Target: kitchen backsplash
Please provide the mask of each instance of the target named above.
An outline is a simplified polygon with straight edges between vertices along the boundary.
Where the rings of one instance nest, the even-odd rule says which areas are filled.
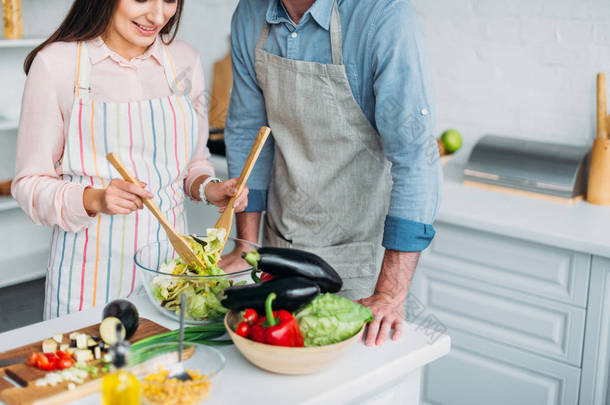
[[[423,27],[433,73],[437,110],[437,131],[452,127],[462,130],[467,146],[486,133],[492,133],[575,144],[589,144],[595,133],[595,77],[597,72],[610,72],[610,3],[606,0],[412,0]]]

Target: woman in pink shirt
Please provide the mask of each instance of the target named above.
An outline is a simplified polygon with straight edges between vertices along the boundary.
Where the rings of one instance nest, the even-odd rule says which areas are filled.
[[[16,173],[11,193],[35,223],[53,226],[50,257],[48,263],[45,302],[45,318],[51,318],[107,302],[118,297],[127,297],[139,290],[133,256],[138,247],[166,238],[160,226],[148,210],[142,210],[142,197],[152,198],[179,232],[187,233],[183,203],[185,196],[197,201],[204,199],[223,209],[234,192],[236,178],[221,183],[215,178],[207,147],[208,131],[204,81],[199,54],[184,41],[174,40],[185,0],[75,0],[69,13],[56,32],[25,59],[25,70],[28,75],[24,93],[17,149]],[[141,182],[144,188],[125,182],[104,157],[113,151]],[[242,211],[247,204],[247,188],[235,202],[236,211]]]

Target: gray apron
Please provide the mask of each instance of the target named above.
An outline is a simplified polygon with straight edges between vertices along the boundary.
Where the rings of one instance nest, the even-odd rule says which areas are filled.
[[[275,142],[275,157],[268,197],[267,213],[264,224],[263,239],[265,245],[297,248],[314,252],[329,262],[343,278],[344,286],[341,294],[351,299],[358,299],[371,295],[384,252],[381,243],[384,220],[388,210],[391,188],[390,165],[383,152],[380,136],[365,116],[352,94],[343,63],[341,25],[338,8],[335,1],[330,27],[330,34],[333,63],[328,65],[287,59],[266,52],[264,48],[270,27],[265,22],[255,50],[255,65],[257,78],[264,95],[268,119]]]

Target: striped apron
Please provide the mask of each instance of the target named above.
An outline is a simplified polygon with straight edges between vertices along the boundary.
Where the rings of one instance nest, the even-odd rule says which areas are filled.
[[[176,72],[168,49],[164,46],[164,71],[173,94],[164,98],[122,103],[98,102],[90,98],[90,78],[91,66],[86,43],[80,42],[78,46],[78,60],[76,70],[75,98],[61,164],[62,179],[96,188],[105,188],[113,178],[122,178],[104,157],[111,152],[116,153],[133,174],[147,185],[164,214],[179,232],[187,233],[187,226],[183,209],[184,194],[183,182],[188,164],[196,143],[197,121],[193,107],[178,83]],[[44,319],[49,319],[103,304],[113,299],[138,294],[141,290],[136,273],[134,254],[137,249],[150,243],[167,239],[159,224],[149,211],[145,209],[126,215],[98,215],[92,219],[87,228],[77,233],[67,232],[55,225],[53,232],[47,272]]]

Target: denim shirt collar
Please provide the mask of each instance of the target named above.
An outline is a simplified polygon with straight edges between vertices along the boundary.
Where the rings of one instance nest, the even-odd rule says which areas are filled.
[[[329,30],[331,17],[332,12],[335,0],[316,0],[307,12],[303,16],[302,21],[306,19],[309,14],[320,26],[326,30]],[[270,0],[269,3],[266,15],[266,21],[270,24],[289,23],[293,23],[291,20],[284,7],[281,0]]]

